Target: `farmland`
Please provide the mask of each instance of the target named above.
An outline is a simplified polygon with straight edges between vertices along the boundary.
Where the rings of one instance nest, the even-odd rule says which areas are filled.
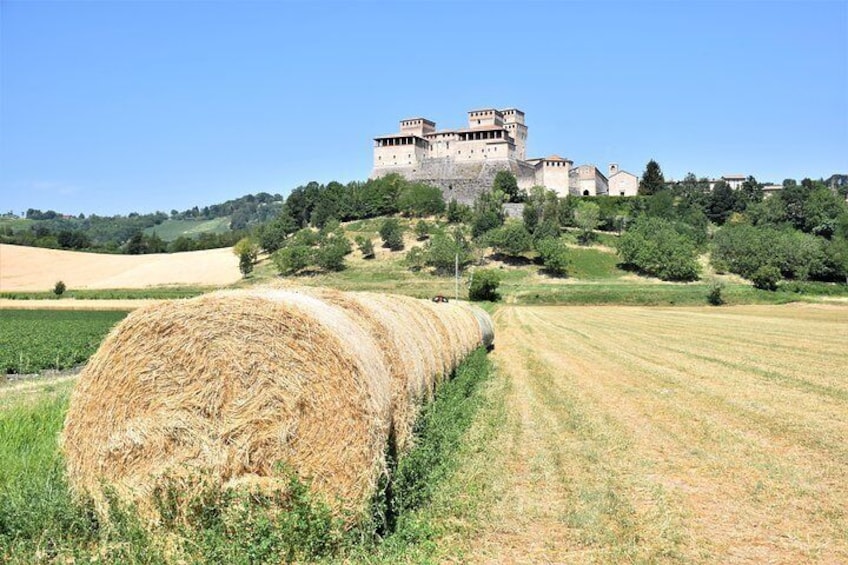
[[[497,312],[498,345],[494,356],[501,373],[491,389],[496,437],[466,461],[468,491],[488,484],[485,510],[477,513],[465,543],[455,544],[453,552],[465,552],[469,562],[830,562],[848,561],[848,383],[845,378],[848,309],[839,306],[791,305],[724,308],[506,307]]]
[[[1,310],[0,315],[0,368],[5,373],[30,373],[48,369],[66,369],[85,362],[94,352],[110,328],[125,316],[127,312],[14,310]]]

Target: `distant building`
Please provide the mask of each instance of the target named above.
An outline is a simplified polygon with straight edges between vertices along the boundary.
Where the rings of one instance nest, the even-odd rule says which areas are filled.
[[[611,196],[636,196],[638,192],[639,181],[637,176],[624,170],[620,170],[618,164],[612,162],[608,169],[608,194]]]
[[[555,155],[544,158],[526,159],[527,129],[524,112],[515,108],[497,109],[487,108],[467,112],[467,128],[437,130],[435,122],[421,117],[401,120],[400,132],[374,137],[374,159],[371,177],[375,178],[391,173],[398,173],[410,180],[423,181],[441,188],[446,200],[454,198],[461,202],[472,202],[480,192],[491,187],[496,173],[506,169],[514,174],[520,188],[527,189],[537,185],[544,186],[565,197],[569,192],[572,160]]]
[[[584,196],[595,196],[608,195],[609,191],[608,179],[600,171],[595,165],[589,164],[576,167],[571,170],[570,179],[570,193],[575,195]]]
[[[775,194],[783,189],[783,185],[773,184],[765,184],[762,188],[763,196],[768,197]]]

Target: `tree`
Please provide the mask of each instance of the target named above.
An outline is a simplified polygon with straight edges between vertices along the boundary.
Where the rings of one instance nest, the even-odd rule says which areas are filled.
[[[527,196],[519,189],[516,178],[511,172],[504,170],[500,170],[496,175],[493,182],[492,190],[495,192],[502,192],[506,197],[508,202],[523,202]]]
[[[568,248],[560,238],[546,238],[536,242],[536,249],[546,270],[551,274],[555,276],[565,276],[570,262],[569,257]]]
[[[470,207],[463,204],[459,204],[455,198],[450,201],[447,207],[446,218],[449,223],[468,223],[471,221],[473,213]]]
[[[469,299],[473,301],[495,301],[500,298],[497,291],[500,283],[500,277],[497,271],[489,269],[479,269],[473,273],[471,282],[469,288]]]
[[[298,244],[296,245],[289,245],[280,249],[274,253],[273,260],[278,270],[281,275],[293,275],[310,264],[311,260],[312,252],[311,248],[305,245]]]
[[[66,288],[66,286],[64,282],[60,280],[56,282],[54,286],[53,291],[56,296],[60,296],[65,292]]]
[[[379,230],[380,235],[383,241],[383,246],[395,251],[404,249],[403,230],[396,218],[386,218],[383,222]]]
[[[298,224],[292,216],[288,207],[284,205],[279,214],[272,220],[268,223],[261,226],[258,231],[258,244],[268,253],[272,253],[281,248],[288,236],[298,230]]]
[[[438,274],[453,274],[457,259],[461,270],[471,262],[471,247],[461,229],[455,227],[452,232],[439,231],[432,235],[425,248],[426,256],[426,264],[434,268]]]
[[[429,236],[430,230],[430,225],[426,221],[422,219],[417,222],[415,229],[416,239],[420,241],[426,240]]]
[[[375,255],[373,243],[370,237],[366,237],[361,235],[356,237],[356,243],[364,259],[373,259]]]
[[[505,215],[503,209],[503,193],[491,191],[487,191],[480,194],[475,201],[472,222],[472,236],[477,238],[489,231],[503,225],[505,219]]]
[[[638,195],[652,195],[665,188],[665,180],[663,174],[659,165],[656,161],[652,159],[647,164],[639,184]]]
[[[736,195],[731,187],[724,181],[718,181],[714,187],[708,203],[707,216],[710,220],[719,225],[724,224],[736,206]]]
[[[574,210],[574,223],[580,229],[580,233],[578,237],[579,242],[583,244],[589,243],[594,237],[593,231],[598,227],[600,220],[600,208],[595,202],[584,201],[579,202]]]
[[[413,183],[407,185],[401,192],[398,197],[398,208],[404,215],[416,217],[428,216],[442,214],[445,210],[445,203],[441,191],[438,187],[432,186],[422,183]]]
[[[777,290],[778,284],[781,278],[780,271],[775,267],[771,265],[763,265],[752,275],[751,279],[754,287],[762,290],[773,291]]]
[[[673,223],[665,219],[652,217],[642,217],[620,236],[618,243],[618,252],[624,264],[629,265],[644,273],[666,280],[688,281],[697,279],[700,269],[697,259],[697,248],[691,240],[677,231]]]
[[[258,257],[259,247],[257,243],[249,237],[245,237],[238,241],[233,248],[233,252],[239,259],[239,267],[242,274],[245,277],[252,272],[255,263]]]
[[[502,226],[487,233],[486,240],[489,245],[498,253],[513,257],[518,256],[531,250],[533,241],[531,235],[527,231],[522,223],[514,220],[507,222]]]

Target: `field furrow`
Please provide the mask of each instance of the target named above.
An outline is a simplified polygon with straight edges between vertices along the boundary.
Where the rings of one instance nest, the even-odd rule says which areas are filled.
[[[793,307],[710,309],[514,307],[499,311],[496,361],[511,383],[507,406],[511,442],[502,495],[481,548],[481,562],[503,553],[505,562],[841,562],[848,562],[848,399],[846,392],[848,308]]]

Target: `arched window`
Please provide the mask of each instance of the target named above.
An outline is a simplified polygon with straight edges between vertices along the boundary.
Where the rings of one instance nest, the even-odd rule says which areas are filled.
[[[588,190],[584,190],[583,192],[583,196],[589,196],[589,192]]]

